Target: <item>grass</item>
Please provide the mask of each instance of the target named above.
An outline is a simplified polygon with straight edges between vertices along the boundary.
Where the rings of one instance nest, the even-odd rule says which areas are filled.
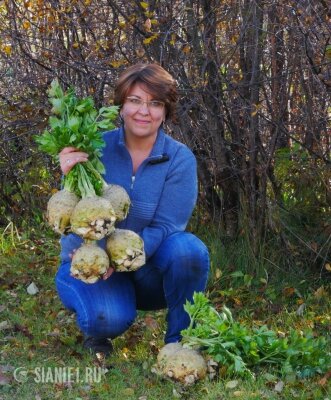
[[[64,308],[58,298],[54,284],[54,276],[57,269],[59,248],[58,239],[44,226],[28,232],[25,236],[10,225],[0,233],[0,343],[0,400],[18,398],[23,400],[66,399],[74,400],[89,399],[129,399],[152,400],[166,399],[215,400],[236,399],[249,400],[272,399],[331,399],[328,382],[320,376],[298,381],[293,376],[277,377],[272,368],[256,371],[256,380],[250,381],[222,376],[222,368],[216,379],[203,381],[189,387],[164,379],[151,372],[158,350],[162,347],[165,327],[164,312],[140,313],[135,323],[125,334],[114,341],[115,351],[107,360],[82,351],[82,336],[75,324],[75,316]],[[235,317],[247,324],[266,324],[273,329],[286,333],[291,327],[300,330],[311,328],[316,335],[328,335],[330,327],[328,288],[325,283],[298,269],[285,273],[281,264],[270,258],[257,266],[250,261],[243,243],[239,246],[222,245],[215,234],[201,232],[211,251],[212,268],[208,289],[209,295],[215,305],[226,304],[231,308]],[[40,291],[33,295],[27,293],[27,287],[33,282]],[[62,373],[71,374],[72,383],[62,382],[60,378]],[[297,311],[303,303],[302,314]],[[18,380],[14,379],[14,371]]]

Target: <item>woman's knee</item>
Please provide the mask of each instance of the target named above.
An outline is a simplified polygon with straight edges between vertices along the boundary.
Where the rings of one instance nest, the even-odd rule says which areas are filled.
[[[136,312],[132,310],[131,312],[127,311],[125,312],[109,313],[102,309],[98,310],[94,310],[90,314],[83,313],[77,314],[77,322],[81,330],[84,334],[88,336],[99,337],[103,337],[114,338],[121,335],[131,326],[134,321],[136,316]]]
[[[169,236],[163,243],[162,243],[153,259],[156,265],[160,265],[162,270],[167,270],[168,268],[172,268],[180,274],[185,270],[193,275],[204,275],[208,274],[209,268],[209,253],[205,244],[196,236],[188,232],[179,232]]]
[[[77,323],[80,329],[85,335],[99,337],[106,337],[113,338],[120,335],[128,329],[134,321],[136,317],[135,297],[133,285],[125,275],[121,274],[115,274],[106,281],[99,281],[95,284],[89,285],[70,276],[70,265],[62,264],[55,278],[58,293],[61,300],[65,307],[75,312],[77,319]]]

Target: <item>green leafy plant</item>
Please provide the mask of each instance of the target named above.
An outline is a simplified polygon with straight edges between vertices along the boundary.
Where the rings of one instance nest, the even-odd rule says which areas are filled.
[[[265,325],[257,328],[249,328],[238,322],[234,321],[231,312],[226,306],[222,306],[222,311],[218,312],[203,293],[194,293],[193,304],[187,301],[184,307],[190,318],[190,324],[188,328],[182,331],[183,342],[192,347],[200,347],[225,369],[227,375],[253,376],[252,368],[261,365],[270,364],[282,374],[294,374],[302,378],[325,372],[331,367],[330,356],[327,350],[327,341],[324,337],[314,338],[311,331],[304,335],[292,329],[287,337],[278,337],[277,333],[269,329]]]
[[[50,102],[52,106],[51,112],[52,114],[49,118],[49,129],[44,131],[43,134],[35,137],[40,149],[50,155],[54,160],[58,161],[58,155],[63,148],[71,146],[89,154],[89,162],[76,164],[64,178],[63,185],[65,189],[71,192],[75,192],[79,197],[84,197],[92,193],[98,195],[102,194],[103,182],[100,175],[104,173],[104,167],[100,160],[102,153],[102,149],[105,145],[102,135],[102,131],[110,130],[114,128],[114,122],[118,114],[118,106],[104,107],[97,110],[91,97],[79,98],[76,96],[74,88],[70,88],[65,93],[56,79],[52,81],[51,86],[48,92]]]

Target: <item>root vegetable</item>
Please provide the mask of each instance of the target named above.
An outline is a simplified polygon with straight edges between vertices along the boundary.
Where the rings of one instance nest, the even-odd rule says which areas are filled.
[[[114,184],[110,184],[105,186],[102,193],[102,197],[110,201],[114,209],[116,216],[117,221],[123,221],[127,216],[131,202],[129,197],[127,193],[123,187]]]
[[[196,350],[185,348],[184,349],[180,343],[169,343],[162,348],[158,354],[156,370],[160,373],[164,375],[187,385],[194,383],[196,381],[205,377],[207,372],[207,365],[203,357]]]
[[[131,230],[119,229],[115,229],[115,231],[111,234],[107,240],[106,247],[107,254],[108,254],[112,264],[117,272],[127,272],[136,270],[146,263],[143,240],[140,236]]]
[[[100,240],[114,231],[114,226],[116,219],[114,209],[109,201],[99,196],[92,196],[90,197],[86,197],[80,200],[74,208],[70,219],[72,231],[85,239],[96,240]]]
[[[95,243],[91,242],[92,243],[84,243],[75,253],[72,259],[71,267],[70,271],[72,275],[76,278],[81,280],[86,283],[94,283],[98,281],[102,276],[109,268],[110,264],[108,255],[102,248],[98,247]]]
[[[70,230],[70,219],[72,212],[74,208],[78,203],[79,199],[75,194],[65,189],[63,189],[55,193],[49,200],[47,205],[47,209],[46,218],[48,222],[55,232],[62,234],[68,233]]]

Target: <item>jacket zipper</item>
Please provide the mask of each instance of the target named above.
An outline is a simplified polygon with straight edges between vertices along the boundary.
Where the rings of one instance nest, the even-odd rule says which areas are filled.
[[[135,179],[135,175],[132,175],[131,180],[131,188],[132,190],[134,185]]]

